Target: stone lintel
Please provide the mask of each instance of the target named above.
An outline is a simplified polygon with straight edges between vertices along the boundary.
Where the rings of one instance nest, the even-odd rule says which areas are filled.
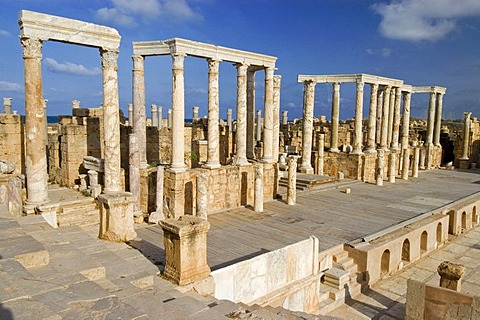
[[[371,84],[386,85],[395,87],[399,87],[403,86],[403,80],[401,80],[372,75],[366,74],[345,74],[341,75],[299,75],[297,79],[299,83],[307,81],[312,81],[318,83],[347,83],[362,82]]]
[[[412,93],[430,93],[432,92],[437,93],[444,94],[446,93],[446,89],[445,87],[435,86],[415,86],[413,87],[412,88]]]
[[[169,40],[159,41],[133,42],[133,53],[139,55],[145,56],[154,55],[165,55],[177,53],[182,53],[190,56],[194,56],[203,58],[207,58],[220,61],[225,61],[249,65],[260,66],[266,68],[270,67],[275,68],[276,57],[235,49],[223,47],[205,43],[178,38],[174,38]]]
[[[81,45],[102,48],[106,50],[118,51],[121,38],[117,30],[109,27],[94,24],[72,19],[61,17],[25,10],[20,10],[19,15],[20,37],[38,39],[46,41],[51,40]]]

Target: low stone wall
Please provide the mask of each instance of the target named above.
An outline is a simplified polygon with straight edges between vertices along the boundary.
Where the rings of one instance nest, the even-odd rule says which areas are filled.
[[[20,115],[0,113],[0,160],[6,161],[14,163],[18,171],[24,173],[24,159],[23,134],[23,128]]]
[[[274,251],[266,253],[212,272],[215,283],[215,291],[214,296],[218,299],[225,299],[235,302],[241,302],[249,304],[269,305],[273,307],[279,306],[294,311],[312,312],[318,309],[319,297],[320,274],[318,270],[319,263],[318,259],[319,243],[317,237],[311,236],[310,238]]]
[[[409,320],[428,319],[436,319],[455,320],[460,319],[469,320],[480,319],[480,295],[472,296],[452,290],[440,287],[432,286],[415,280],[409,279],[407,283],[406,310],[406,315],[405,319]]]
[[[478,201],[473,200],[469,203],[463,203],[456,205],[450,209],[443,212],[449,216],[449,228],[448,230],[450,234],[457,235],[464,232],[480,222],[480,217],[476,210],[480,205],[480,200]]]

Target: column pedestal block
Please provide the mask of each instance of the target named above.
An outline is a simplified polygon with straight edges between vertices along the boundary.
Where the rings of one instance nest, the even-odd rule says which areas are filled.
[[[136,237],[136,233],[133,228],[134,224],[133,216],[134,210],[134,204],[136,200],[135,196],[128,192],[117,192],[119,193],[104,194],[100,195],[97,199],[99,203],[101,211],[99,238],[106,240],[117,242],[125,242],[133,239]]]
[[[183,216],[178,219],[180,220],[168,219],[158,222],[164,231],[164,242],[166,261],[165,270],[163,274],[164,277],[178,285],[183,286],[208,277],[210,273],[210,268],[207,263],[207,233],[210,227],[210,223],[203,219],[193,216]]]
[[[459,169],[469,169],[470,167],[470,160],[468,159],[459,159]]]

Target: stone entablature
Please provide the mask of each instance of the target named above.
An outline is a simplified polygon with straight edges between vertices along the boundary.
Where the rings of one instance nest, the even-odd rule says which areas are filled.
[[[301,83],[308,81],[311,81],[317,83],[347,83],[362,82],[370,84],[374,84],[387,86],[402,87],[405,81],[396,79],[366,74],[344,74],[342,75],[298,75],[298,82]]]

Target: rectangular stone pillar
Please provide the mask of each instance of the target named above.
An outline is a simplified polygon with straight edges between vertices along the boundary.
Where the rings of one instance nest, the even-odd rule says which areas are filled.
[[[164,277],[178,285],[183,286],[208,277],[210,273],[210,269],[207,263],[207,233],[210,227],[209,222],[196,216],[181,216],[178,220],[168,219],[159,222],[164,232],[164,242],[166,261],[164,273]]]
[[[112,194],[102,194],[97,199],[100,206],[100,215],[101,213],[99,238],[106,240],[117,242],[124,242],[132,240],[136,237],[136,233],[134,230],[134,218],[133,214],[134,210],[135,198],[131,193],[125,192],[120,192]]]

